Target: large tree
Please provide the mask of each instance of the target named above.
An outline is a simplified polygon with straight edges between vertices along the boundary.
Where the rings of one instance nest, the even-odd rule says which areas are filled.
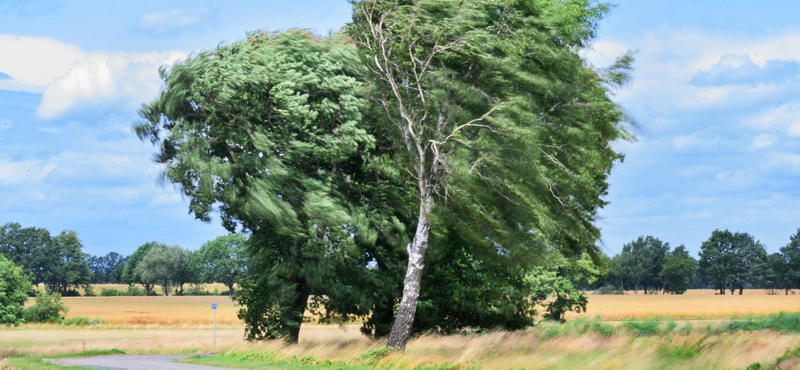
[[[149,251],[152,248],[158,246],[166,246],[162,243],[153,241],[144,244],[139,247],[128,258],[122,273],[122,281],[127,284],[141,284],[145,290],[145,295],[150,295],[154,293],[153,291],[156,281],[142,276],[138,267],[144,257]]]
[[[619,107],[609,99],[608,84],[625,80],[618,68],[599,73],[589,68],[577,52],[594,38],[597,23],[608,8],[582,0],[563,1],[449,0],[354,0],[354,15],[348,31],[361,48],[364,62],[369,66],[373,101],[385,110],[385,131],[396,137],[398,166],[416,183],[416,222],[413,239],[408,246],[408,261],[402,298],[387,346],[404,349],[412,329],[431,229],[437,227],[431,218],[437,207],[446,206],[457,216],[457,228],[467,239],[488,240],[510,249],[524,236],[573,254],[586,250],[595,254],[599,230],[593,224],[597,210],[605,204],[601,198],[608,186],[606,178],[614,162],[622,157],[610,147],[610,142],[626,136],[619,123],[624,117]],[[614,66],[624,68],[632,61],[627,56]]]
[[[788,293],[788,289],[800,288],[800,229],[799,229],[790,237],[790,241],[784,246],[780,248],[780,252],[784,256],[783,261],[785,261],[785,267],[783,277],[787,293]]]
[[[696,271],[697,262],[689,253],[682,244],[666,255],[663,264],[659,273],[659,277],[662,282],[662,292],[667,292],[673,294],[683,294],[689,287]]]
[[[718,230],[712,232],[710,238],[701,245],[699,268],[699,272],[713,285],[714,289],[718,289],[720,294],[725,294],[725,288],[729,289],[732,295],[738,288],[740,296],[746,284],[757,285],[763,281],[768,267],[768,261],[765,247],[748,233],[738,232],[734,233],[727,230]]]
[[[44,283],[48,290],[52,292],[58,292],[64,295],[71,289],[75,290],[80,286],[87,286],[91,281],[92,274],[87,262],[88,255],[82,251],[83,245],[76,232],[64,230],[58,235],[52,238],[48,253],[53,257],[53,261],[49,266],[47,271],[44,275]]]
[[[17,265],[23,268],[24,273],[30,276],[33,284],[43,283],[53,264],[57,262],[57,255],[51,252],[52,243],[50,233],[47,229],[32,227],[23,227],[17,223],[8,223],[0,227],[0,252]]]
[[[164,177],[177,185],[190,200],[190,210],[199,219],[207,221],[213,208],[219,209],[223,225],[232,232],[243,230],[251,235],[248,244],[251,272],[242,277],[236,298],[242,306],[240,314],[247,325],[247,338],[256,339],[284,336],[291,342],[297,341],[308,299],[312,291],[320,292],[338,277],[328,272],[326,261],[340,254],[357,256],[351,261],[362,266],[370,261],[359,251],[359,246],[372,244],[378,236],[369,230],[368,200],[359,195],[361,173],[366,168],[380,165],[380,158],[369,158],[377,140],[360,125],[364,103],[359,96],[363,69],[354,48],[335,36],[323,39],[303,31],[290,31],[282,33],[254,32],[245,40],[197,54],[161,73],[166,86],[159,97],[139,111],[146,121],[136,127],[137,135],[159,147],[155,160],[165,165]]]
[[[643,288],[646,293],[648,287],[655,289],[656,286],[663,286],[659,281],[659,274],[663,267],[665,258],[670,249],[669,243],[666,243],[655,237],[651,236],[640,236],[635,240],[624,245],[622,250],[618,258],[618,263],[614,266],[620,270],[616,272],[631,283],[635,293],[638,294],[638,288]]]
[[[115,252],[110,252],[103,256],[92,256],[88,258],[89,267],[92,272],[92,283],[105,284],[118,284],[122,282],[122,276],[127,258]]]
[[[229,292],[233,292],[234,286],[238,278],[247,268],[247,257],[245,253],[245,249],[247,241],[247,236],[239,233],[234,233],[217,237],[204,243],[192,256],[192,265],[197,271],[200,281],[207,283],[219,282],[225,284],[228,288]]]
[[[165,295],[169,295],[172,287],[177,287],[177,295],[183,295],[183,286],[196,280],[190,265],[191,252],[176,245],[171,247],[161,243],[157,243],[152,245],[136,265],[134,273],[143,281],[151,281],[157,283],[162,286],[162,290]]]

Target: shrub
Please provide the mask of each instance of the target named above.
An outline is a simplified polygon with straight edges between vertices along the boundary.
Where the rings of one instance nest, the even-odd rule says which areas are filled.
[[[625,328],[633,334],[639,336],[651,336],[656,335],[660,333],[660,323],[655,320],[648,320],[639,322],[633,321],[629,321],[624,324]]]
[[[617,287],[613,285],[609,284],[609,285],[604,286],[595,290],[594,294],[603,295],[620,295],[625,293]]]
[[[183,295],[190,296],[202,296],[211,295],[211,293],[206,291],[202,286],[190,286],[190,287],[185,290],[184,289]]]
[[[41,293],[36,295],[35,304],[24,311],[24,318],[26,322],[37,323],[42,323],[47,322],[52,323],[57,322],[61,322],[68,311],[66,305],[62,302],[61,295],[57,293]]]
[[[103,288],[101,291],[100,295],[104,297],[124,296],[125,292],[119,290],[114,288]]]
[[[31,289],[32,285],[22,273],[22,269],[9,260],[2,254],[0,254],[0,324],[10,324],[17,325],[23,321],[24,311],[23,307],[28,298],[28,293]]]
[[[129,284],[126,291],[124,295],[129,296],[144,296],[145,294],[144,290],[140,288],[133,284]]]
[[[96,295],[96,294],[92,286],[93,285],[87,285],[84,289],[84,296],[89,297],[95,297]]]

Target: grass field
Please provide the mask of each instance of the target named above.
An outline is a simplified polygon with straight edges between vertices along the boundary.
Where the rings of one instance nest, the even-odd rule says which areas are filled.
[[[684,295],[589,295],[588,313],[570,315],[568,325],[543,324],[524,332],[419,337],[411,341],[405,355],[382,352],[383,342],[370,340],[360,334],[358,325],[337,326],[304,324],[299,345],[286,346],[280,341],[249,343],[243,340],[244,325],[236,317],[237,308],[228,296],[152,297],[68,297],[63,300],[71,308],[68,317],[98,318],[99,323],[87,326],[25,325],[0,329],[0,355],[31,354],[45,355],[93,350],[121,349],[128,353],[222,353],[222,358],[193,360],[211,364],[216,361],[252,368],[325,369],[325,361],[357,367],[402,369],[431,368],[435,370],[470,368],[491,370],[528,369],[742,369],[753,363],[770,364],[787,351],[800,347],[800,332],[713,330],[732,317],[757,317],[783,311],[800,312],[800,295],[779,296],[767,295],[762,291],[746,291],[744,296],[716,296],[713,291],[691,291]],[[217,302],[217,347],[213,346],[213,312],[210,307],[212,302]],[[658,334],[634,330],[634,325],[660,326]],[[659,322],[638,321],[662,318]]]

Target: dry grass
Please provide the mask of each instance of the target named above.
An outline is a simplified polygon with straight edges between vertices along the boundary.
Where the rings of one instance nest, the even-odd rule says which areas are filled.
[[[373,341],[361,335],[357,326],[303,325],[299,345],[287,346],[281,341],[250,343],[243,340],[244,327],[236,316],[237,308],[228,296],[169,297],[69,297],[63,299],[70,308],[69,317],[103,318],[107,323],[85,327],[70,327],[58,325],[24,325],[14,328],[0,328],[0,349],[12,352],[48,354],[119,348],[129,353],[198,353],[240,351],[271,351],[285,358],[310,356],[322,360],[354,362],[370,350],[383,347],[384,343]],[[780,334],[767,331],[708,335],[702,332],[645,337],[622,333],[606,338],[593,334],[571,334],[549,337],[539,329],[526,332],[494,332],[480,335],[424,336],[411,340],[404,355],[393,353],[380,360],[379,365],[396,369],[445,364],[494,370],[519,369],[699,369],[705,370],[743,368],[754,362],[771,363],[788,349],[800,347],[800,334]],[[598,316],[606,320],[639,319],[658,317],[684,319],[714,319],[775,313],[781,311],[797,311],[800,306],[800,295],[778,296],[765,295],[762,291],[746,291],[744,296],[715,296],[712,291],[691,291],[683,296],[639,295],[589,295],[589,312],[580,316]],[[213,311],[209,308],[212,302],[218,303],[217,348],[213,347],[212,327]],[[695,354],[682,354],[685,348],[698,348]]]
[[[713,290],[690,290],[684,295],[646,295],[642,294],[636,295],[631,294],[621,295],[589,295],[588,311],[584,314],[569,314],[567,318],[573,318],[579,316],[596,316],[604,320],[619,320],[642,319],[657,317],[679,319],[714,319],[751,316],[761,316],[781,312],[795,312],[800,311],[800,295],[767,295],[764,290],[745,290],[743,295],[715,295]]]

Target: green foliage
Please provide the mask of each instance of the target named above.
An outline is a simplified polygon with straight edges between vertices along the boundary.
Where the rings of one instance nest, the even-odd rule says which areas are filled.
[[[727,230],[715,230],[709,239],[702,244],[700,253],[699,272],[712,283],[714,288],[719,290],[721,294],[725,294],[725,288],[730,289],[732,295],[737,288],[741,294],[745,284],[761,285],[768,276],[768,259],[765,247],[748,234],[739,232],[733,233]]]
[[[33,323],[58,323],[62,321],[69,310],[67,306],[62,301],[61,294],[53,292],[54,293],[37,293],[34,304],[24,310],[24,318],[26,322]]]
[[[228,286],[229,291],[233,292],[233,287],[238,277],[246,270],[247,264],[247,259],[245,251],[245,245],[247,241],[247,236],[236,233],[231,234],[218,237],[203,244],[200,249],[193,253],[191,264],[199,276],[199,281],[205,283],[221,282]]]
[[[414,327],[417,332],[431,331],[446,334],[469,328],[519,330],[532,325],[536,302],[529,299],[530,289],[525,276],[524,266],[503,263],[496,258],[487,258],[485,249],[494,248],[491,244],[477,245],[469,245],[452,230],[448,233],[434,237],[428,257],[429,266],[423,278]]]
[[[527,280],[531,290],[531,300],[545,306],[544,318],[563,322],[565,314],[570,311],[579,312],[585,312],[588,301],[586,297],[578,288],[579,282],[590,284],[597,280],[605,272],[603,268],[595,265],[587,252],[576,258],[566,258],[557,250],[548,253],[543,259],[540,266],[533,269],[527,274]]]
[[[82,251],[83,246],[75,231],[65,231],[51,239],[51,253],[54,257],[53,261],[49,264],[47,272],[44,275],[44,283],[49,291],[58,292],[65,296],[71,290],[76,290],[80,286],[88,286],[91,281],[92,276],[87,261],[88,255]]]
[[[611,324],[604,323],[598,318],[589,318],[581,317],[567,322],[551,321],[545,321],[539,324],[535,328],[536,332],[541,333],[545,338],[549,338],[568,335],[571,336],[587,334],[596,334],[602,337],[607,338],[614,336],[618,331],[617,327]]]
[[[594,291],[595,296],[596,295],[620,295],[624,294],[624,291],[623,291],[618,287],[612,284],[610,284],[599,288]]]
[[[123,282],[122,276],[127,258],[115,252],[111,252],[103,256],[90,256],[87,261],[90,269],[92,272],[92,283],[99,284],[118,284]]]
[[[160,284],[165,295],[169,295],[170,290],[173,285],[178,287],[178,294],[183,294],[183,286],[187,283],[196,281],[194,273],[190,266],[191,252],[178,246],[170,246],[160,243],[155,243],[148,250],[135,267],[134,275],[139,276],[142,281],[152,281]]]
[[[19,223],[8,223],[0,227],[0,254],[4,255],[18,266],[22,267],[25,275],[29,276],[33,284],[38,284],[44,282],[50,266],[55,262],[57,255],[53,253],[52,243],[50,234],[48,230],[39,228],[31,227],[23,228]]]
[[[652,319],[654,320],[638,321],[628,321],[623,324],[626,329],[633,334],[639,336],[654,336],[659,334],[662,332],[661,325],[662,323],[658,320]]]
[[[773,314],[768,316],[732,321],[723,327],[725,331],[747,331],[770,330],[782,333],[800,333],[800,313],[792,313],[782,312],[777,314]]]
[[[156,245],[162,245],[162,243],[154,242],[148,242],[137,248],[137,249],[128,259],[123,270],[122,279],[124,283],[131,284],[141,284],[145,290],[145,294],[149,295],[153,294],[153,288],[156,282],[152,280],[145,280],[140,274],[141,270],[137,269],[137,268],[141,261],[150,249]]]
[[[798,229],[796,233],[790,237],[790,241],[783,247],[781,247],[780,251],[784,256],[782,260],[784,265],[779,267],[780,269],[780,283],[786,287],[796,288],[800,287],[800,229]]]
[[[684,246],[680,245],[670,252],[665,256],[663,265],[659,274],[659,278],[663,280],[665,292],[673,294],[682,294],[687,290],[696,271],[697,261],[691,257]]]
[[[0,324],[11,325],[17,325],[23,321],[23,316],[24,306],[28,298],[28,293],[32,287],[31,283],[23,273],[22,269],[9,260],[2,254],[0,254]]]
[[[372,220],[364,214],[372,200],[361,195],[364,170],[373,173],[369,155],[377,140],[361,126],[363,102],[361,96],[363,68],[352,46],[335,37],[320,39],[304,31],[290,31],[281,33],[254,32],[245,40],[200,53],[166,70],[160,71],[166,87],[158,99],[142,108],[140,114],[146,121],[136,127],[137,135],[160,148],[155,159],[166,166],[164,177],[177,185],[190,200],[190,210],[199,219],[208,220],[213,207],[218,204],[223,225],[232,232],[240,228],[251,235],[247,248],[251,274],[241,277],[240,290],[235,296],[242,306],[241,317],[245,318],[248,339],[257,339],[288,335],[289,341],[295,341],[310,292],[334,297],[325,291],[339,276],[332,272],[326,260],[340,256],[363,269],[370,260],[358,247],[375,243],[375,231],[368,230]]]
[[[524,258],[541,245],[562,248],[566,255],[599,254],[595,244],[600,235],[593,222],[608,186],[606,178],[614,161],[622,157],[609,146],[611,141],[628,137],[619,124],[623,117],[621,109],[609,99],[607,84],[625,80],[619,74],[608,80],[586,66],[576,51],[588,44],[606,7],[585,1],[544,2],[470,1],[428,1],[355,0],[353,18],[346,31],[359,44],[364,64],[370,67],[371,97],[386,113],[379,123],[395,140],[397,166],[417,188],[410,206],[419,209],[417,228],[409,250],[407,291],[398,313],[397,340],[390,338],[390,346],[404,347],[416,307],[416,292],[423,275],[420,271],[430,235],[449,226],[433,218],[440,207],[445,208],[457,233],[470,245],[489,242],[498,246],[498,254],[513,259]],[[621,61],[614,72],[622,72],[629,59]]]

